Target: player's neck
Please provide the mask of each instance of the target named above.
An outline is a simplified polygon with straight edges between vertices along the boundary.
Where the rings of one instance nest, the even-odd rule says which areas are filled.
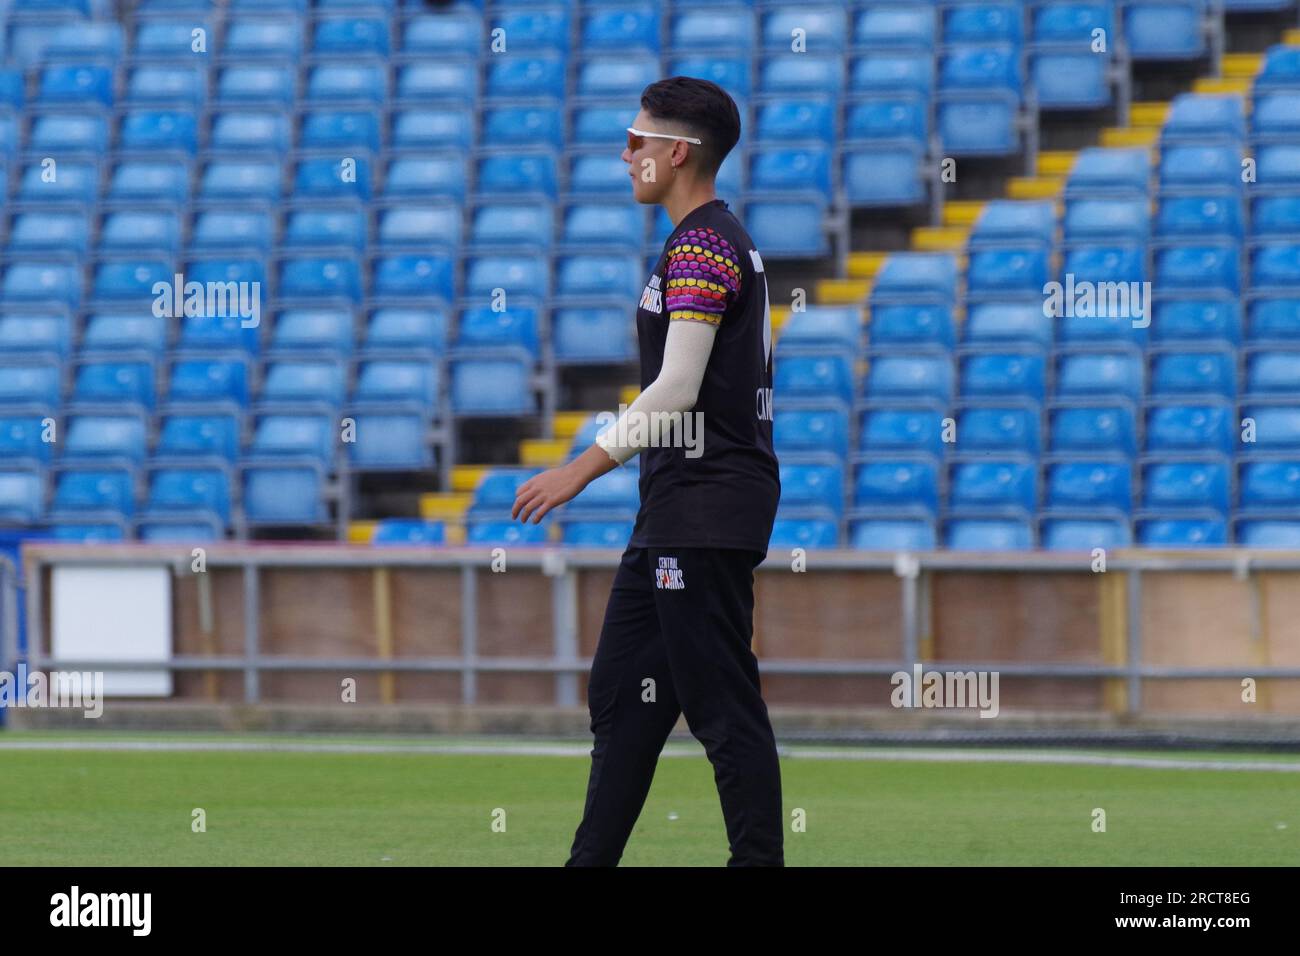
[[[675,228],[685,217],[697,208],[717,198],[714,183],[711,181],[695,183],[678,193],[672,193],[664,198],[663,206]]]

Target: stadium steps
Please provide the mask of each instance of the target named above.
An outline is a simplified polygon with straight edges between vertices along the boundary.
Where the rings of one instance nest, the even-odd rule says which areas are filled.
[[[471,493],[475,491],[485,475],[491,470],[493,466],[487,465],[465,465],[459,464],[452,467],[451,488],[452,492]]]
[[[568,411],[557,411],[553,417],[553,435],[555,439],[562,439],[571,440],[581,428],[583,424],[592,413],[587,411],[575,410]]]
[[[421,495],[419,499],[419,512],[421,518],[432,520],[462,521],[472,501],[472,494],[453,492],[430,492]]]
[[[856,279],[871,279],[875,276],[890,253],[874,251],[857,251],[849,253],[847,264],[848,277]]]
[[[871,279],[845,278],[827,278],[818,280],[815,290],[815,297],[818,304],[829,305],[838,305],[857,304],[865,301],[869,294],[872,284]]]
[[[1042,200],[1058,198],[1064,187],[1065,177],[1051,177],[1037,176],[1035,177],[1013,177],[1008,181],[1007,194],[1008,198],[1019,200]]]
[[[959,253],[964,249],[970,232],[969,227],[927,227],[914,228],[911,235],[911,249],[921,252],[948,252]]]
[[[943,205],[942,220],[944,226],[955,227],[972,227],[978,220],[986,205],[985,201],[949,201]],[[879,262],[875,267],[879,269]]]
[[[374,521],[354,521],[347,524],[346,539],[349,544],[371,544],[378,522]]]
[[[563,464],[567,457],[571,440],[558,439],[522,439],[519,445],[519,462],[526,467],[550,468]]]
[[[1044,151],[1039,154],[1037,165],[1037,170],[1040,177],[1058,178],[1067,176],[1073,167],[1078,155],[1077,151]]]

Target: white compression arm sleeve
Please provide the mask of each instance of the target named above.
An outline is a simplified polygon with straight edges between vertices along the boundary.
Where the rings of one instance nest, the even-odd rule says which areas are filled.
[[[645,447],[655,444],[666,415],[657,413],[685,413],[695,406],[718,326],[707,322],[679,319],[670,321],[666,336],[662,366],[658,376],[627,408],[617,421],[597,438],[597,442],[620,466]],[[638,418],[646,422],[646,428],[630,432],[629,422]],[[647,439],[642,442],[630,443],[639,434]]]

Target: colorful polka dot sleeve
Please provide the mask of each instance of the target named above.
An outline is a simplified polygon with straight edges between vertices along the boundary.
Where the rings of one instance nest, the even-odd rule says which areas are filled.
[[[739,259],[733,247],[718,233],[706,226],[683,232],[669,251],[666,268],[665,305],[669,320],[686,320],[701,321],[716,325],[720,323],[729,301],[739,292],[741,273]]]

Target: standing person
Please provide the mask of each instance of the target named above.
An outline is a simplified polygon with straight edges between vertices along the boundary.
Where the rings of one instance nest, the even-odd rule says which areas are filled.
[[[647,795],[662,746],[682,713],[713,766],[730,846],[729,866],[784,865],[780,772],[776,746],[752,650],[753,570],[765,557],[781,489],[772,436],[772,342],[766,276],[754,243],[715,189],[716,172],[741,135],[737,105],[721,87],[706,80],[675,76],[647,86],[623,154],[637,202],[663,206],[674,226],[643,292],[637,312],[641,394],[587,450],[568,464],[539,474],[520,486],[512,516],[535,521],[577,495],[589,482],[640,453],[640,507],[630,541],[615,576],[588,684],[588,700],[595,743],[584,812],[566,866],[617,865]],[[687,421],[700,421],[702,434],[690,443],[690,429]]]

